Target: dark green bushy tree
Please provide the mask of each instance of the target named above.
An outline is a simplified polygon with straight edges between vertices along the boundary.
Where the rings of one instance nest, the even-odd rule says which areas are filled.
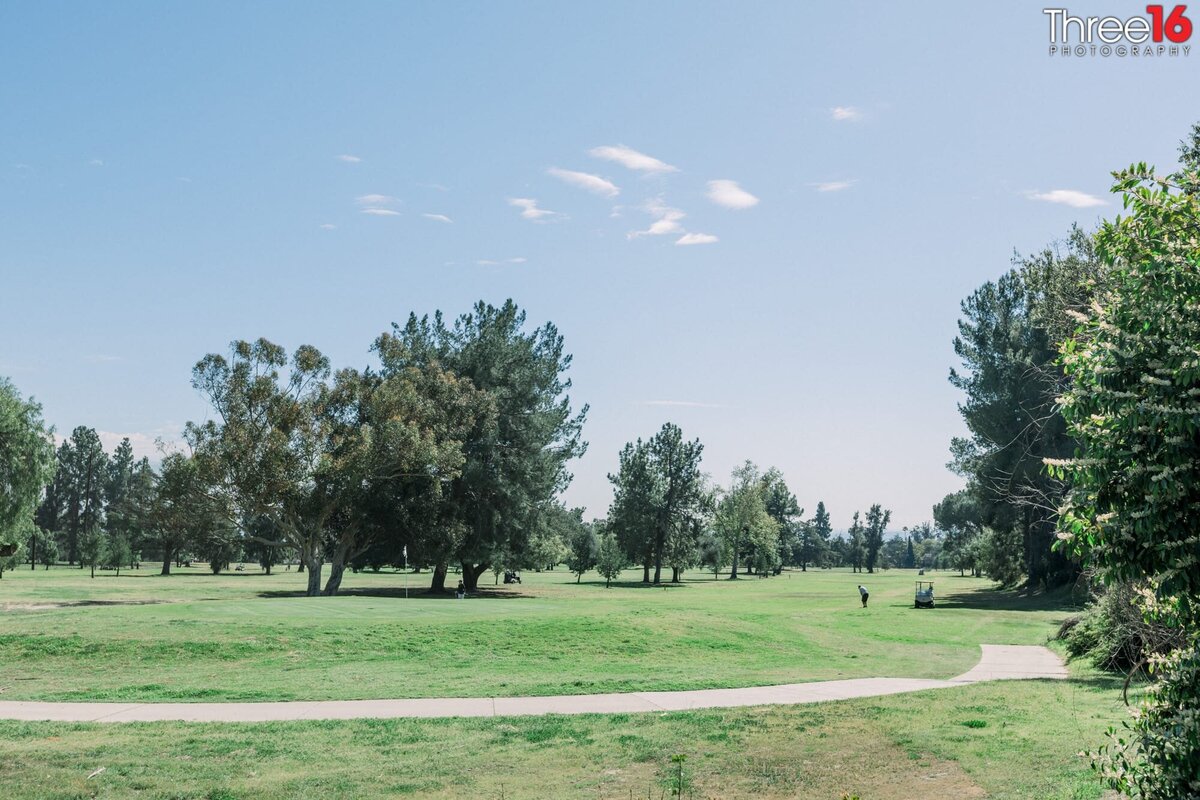
[[[596,530],[598,526],[594,523],[583,523],[581,519],[579,524],[572,526],[567,535],[567,544],[568,548],[567,563],[568,567],[577,577],[577,584],[581,579],[582,575],[596,566],[600,542]],[[582,512],[582,508],[575,510]]]
[[[1060,403],[1068,429],[1080,449],[1072,458],[1046,459],[1050,473],[1069,482],[1058,526],[1064,544],[1110,581],[1147,582],[1156,595],[1154,613],[1171,620],[1185,632],[1188,644],[1170,655],[1151,658],[1154,682],[1131,724],[1096,756],[1095,764],[1113,787],[1142,800],[1163,800],[1200,796],[1200,561],[1200,513],[1200,317],[1196,304],[1200,294],[1200,165],[1187,161],[1196,156],[1194,137],[1191,152],[1185,142],[1183,169],[1164,179],[1143,163],[1116,174],[1114,190],[1123,193],[1127,215],[1105,223],[1097,237],[1098,253],[1112,271],[1107,292],[1078,317],[1078,330],[1062,347],[1062,362],[1069,381]]]
[[[879,504],[875,504],[870,507],[866,516],[866,524],[863,532],[866,551],[865,565],[869,574],[873,573],[878,557],[879,552],[883,545],[887,526],[890,521],[891,510],[884,510]]]
[[[7,379],[0,378],[0,544],[15,544],[20,539],[28,539],[33,529],[31,522],[43,488],[49,482],[55,467],[53,455],[52,432],[42,421],[40,405],[33,401],[24,399]],[[21,533],[17,533],[17,526],[21,526]]]
[[[90,568],[90,576],[94,579],[96,568],[101,565],[106,557],[108,546],[107,537],[97,523],[81,531],[78,541],[79,556],[81,568],[85,566]]]
[[[1086,307],[1105,284],[1108,269],[1097,256],[1091,236],[1075,227],[1067,240],[1032,255],[1014,258],[1014,268],[994,282],[987,283],[963,301],[958,333],[953,345],[963,367],[951,371],[950,381],[966,395],[959,407],[970,436],[952,441],[952,468],[966,478],[983,526],[1002,533],[995,542],[1013,540],[1006,533],[1015,529],[1021,570],[1032,584],[1048,586],[1074,579],[1078,567],[1061,553],[1053,551],[1055,516],[1064,488],[1063,482],[1041,468],[1043,457],[1067,457],[1074,448],[1055,403],[1064,381],[1057,365],[1057,343],[1071,331],[1069,312]],[[966,541],[954,541],[955,549]]]
[[[731,561],[730,580],[739,578],[739,564],[758,570],[761,575],[773,570],[778,562],[779,524],[767,511],[766,496],[769,483],[754,463],[748,461],[732,471],[730,486],[723,494],[715,509],[714,526],[723,541]]]
[[[597,556],[596,571],[606,580],[606,588],[611,585],[611,580],[618,577],[627,563],[624,549],[614,533],[610,532],[605,533],[601,538]]]
[[[229,357],[210,353],[193,369],[193,384],[219,412],[204,424],[189,423],[185,431],[210,506],[235,527],[250,519],[266,518],[275,540],[260,540],[261,544],[286,547],[298,554],[307,574],[309,596],[320,595],[322,570],[327,558],[332,566],[324,594],[337,593],[346,563],[369,544],[378,530],[382,500],[404,476],[412,478],[428,494],[437,494],[459,475],[465,458],[459,436],[472,420],[459,414],[463,398],[474,391],[433,364],[396,367],[383,376],[344,368],[334,374],[327,359],[312,346],[300,346],[289,359],[284,349],[264,339],[234,342]]]
[[[767,512],[775,521],[779,529],[778,546],[778,556],[775,560],[774,570],[778,574],[786,563],[799,563],[803,570],[809,562],[815,562],[819,556],[815,538],[811,534],[809,527],[802,519],[804,511],[788,486],[780,470],[771,467],[764,475],[764,502]]]
[[[795,559],[801,567],[802,571],[806,571],[807,565],[821,566],[829,550],[832,533],[832,528],[830,516],[825,507],[823,501],[819,501],[812,519],[800,526],[798,541],[798,548]]]
[[[865,541],[864,528],[860,520],[860,512],[855,511],[852,520],[852,525],[848,528],[846,554],[853,572],[861,572],[866,563],[867,551]]]
[[[608,515],[609,526],[618,536],[631,560],[643,560],[645,581],[651,582],[650,567],[654,569],[652,583],[660,584],[663,563],[674,567],[672,581],[680,580],[680,566],[691,562],[696,549],[700,522],[709,509],[709,495],[700,466],[703,447],[699,440],[685,441],[679,427],[667,422],[649,441],[638,440],[625,446],[620,455],[618,473],[608,476],[615,487],[614,500]]]
[[[945,534],[945,549],[953,563],[962,572],[969,569],[978,577],[981,568],[978,562],[979,547],[978,542],[984,527],[982,512],[976,494],[969,489],[964,489],[948,495],[942,501],[934,506],[933,513],[936,524]]]
[[[526,331],[526,314],[510,300],[498,308],[481,302],[449,326],[438,313],[432,321],[412,315],[404,326],[396,325],[376,343],[386,377],[411,368],[441,367],[481,393],[488,411],[473,413],[461,447],[462,465],[457,475],[447,482],[439,501],[422,505],[426,517],[438,523],[426,529],[447,533],[419,543],[427,558],[436,565],[431,589],[443,590],[448,559],[459,561],[466,590],[471,591],[498,553],[507,553],[516,560],[523,560],[534,518],[553,502],[572,479],[566,464],[584,453],[586,445],[581,436],[587,407],[574,414],[568,394],[571,356],[565,352],[561,335],[552,323]]]

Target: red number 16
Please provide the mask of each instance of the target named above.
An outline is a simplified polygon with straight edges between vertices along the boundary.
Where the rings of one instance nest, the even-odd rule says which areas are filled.
[[[1184,15],[1187,5],[1178,5],[1174,7],[1164,20],[1163,13],[1164,7],[1160,5],[1150,5],[1145,8],[1152,20],[1152,37],[1154,42],[1162,42],[1165,34],[1166,39],[1174,43],[1180,43],[1188,40],[1192,34],[1193,26],[1191,20]]]

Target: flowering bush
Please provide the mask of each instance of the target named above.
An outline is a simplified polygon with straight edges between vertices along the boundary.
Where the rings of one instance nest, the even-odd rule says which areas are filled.
[[[1113,270],[1111,289],[1094,303],[1089,314],[1079,314],[1077,334],[1062,344],[1062,360],[1069,384],[1059,401],[1070,434],[1080,446],[1074,458],[1045,461],[1051,474],[1071,481],[1058,523],[1063,544],[1088,560],[1106,581],[1148,582],[1155,587],[1156,600],[1184,630],[1188,646],[1151,660],[1156,680],[1132,720],[1092,762],[1113,787],[1143,800],[1175,800],[1200,797],[1200,660],[1195,633],[1200,617],[1200,204],[1200,173],[1191,169],[1163,179],[1142,163],[1117,174],[1114,190],[1123,193],[1128,216],[1104,224],[1097,237],[1097,252]]]
[[[1194,645],[1169,655],[1151,658],[1151,668],[1157,680],[1133,713],[1133,720],[1125,724],[1120,732],[1112,732],[1112,741],[1095,756],[1094,763],[1111,787],[1139,800],[1177,800],[1200,797],[1200,650]]]

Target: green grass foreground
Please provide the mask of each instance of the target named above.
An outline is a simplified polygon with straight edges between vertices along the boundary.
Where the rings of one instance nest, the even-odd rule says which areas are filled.
[[[990,582],[949,573],[935,574],[939,607],[931,611],[912,608],[913,572],[896,570],[873,575],[820,570],[729,581],[693,573],[680,585],[647,589],[632,570],[612,589],[592,579],[577,585],[566,570],[525,574],[524,586],[485,586],[479,595],[462,601],[424,594],[428,575],[409,575],[410,598],[403,598],[404,575],[392,573],[347,575],[342,597],[296,597],[304,581],[294,571],[265,576],[255,571],[213,576],[194,569],[163,578],[149,565],[117,576],[66,568],[7,571],[0,583],[0,697],[7,699],[159,701],[349,699],[591,693],[731,687],[870,676],[948,678],[967,670],[979,659],[979,643],[1044,644],[1070,608],[1067,594],[1026,598],[994,590]],[[870,608],[860,609],[856,585],[861,579],[871,590]]]
[[[410,576],[411,598],[403,598],[404,575],[347,575],[345,597],[303,598],[296,573],[208,575],[193,569],[165,579],[148,567],[120,578],[63,568],[5,573],[0,589],[0,699],[242,700],[544,694],[718,687],[865,676],[951,677],[976,663],[979,643],[1043,644],[1071,609],[1068,593],[1028,597],[997,591],[986,581],[936,573],[939,608],[913,610],[911,570],[861,576],[843,571],[788,572],[774,579],[715,580],[696,573],[680,587],[643,588],[632,571],[611,590],[592,580],[576,585],[567,572],[526,573],[523,587],[491,587],[465,601],[423,595],[426,576]],[[676,754],[684,755],[685,798],[916,798],[1099,798],[1102,790],[1078,752],[1098,744],[1106,728],[1124,717],[1118,682],[1075,664],[1072,680],[989,683],[931,692],[814,705],[687,712],[527,718],[211,724],[162,723],[113,725],[0,722],[0,796],[18,798],[382,798],[386,797],[657,798],[669,796]],[[855,586],[861,579],[872,590],[871,608],[860,609]]]
[[[625,799],[670,796],[673,754],[686,754],[684,798],[841,798],[845,792],[872,800],[909,800],[913,798],[1082,799],[1103,796],[1079,750],[1097,744],[1105,727],[1122,716],[1119,688],[1111,681],[1083,672],[1074,681],[993,683],[906,695],[804,706],[649,714],[459,720],[377,720],[256,724],[150,724],[92,725],[0,722],[0,784],[12,798],[315,798],[464,797]]]

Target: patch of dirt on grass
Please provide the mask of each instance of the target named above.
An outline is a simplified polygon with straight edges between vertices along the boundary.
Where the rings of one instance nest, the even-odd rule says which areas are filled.
[[[921,797],[968,799],[986,797],[986,790],[974,783],[957,763],[903,749],[867,720],[846,717],[827,719],[824,724],[801,731],[775,714],[766,714],[767,726],[744,736],[741,751],[736,757],[727,753],[697,764],[695,783],[697,798],[808,798],[826,800],[846,795],[879,800],[908,800]]]
[[[0,613],[21,612],[32,612],[75,607],[100,606],[131,606],[157,604],[163,604],[171,601],[150,599],[142,600],[85,600],[63,601],[21,602],[7,602],[0,604]]]

